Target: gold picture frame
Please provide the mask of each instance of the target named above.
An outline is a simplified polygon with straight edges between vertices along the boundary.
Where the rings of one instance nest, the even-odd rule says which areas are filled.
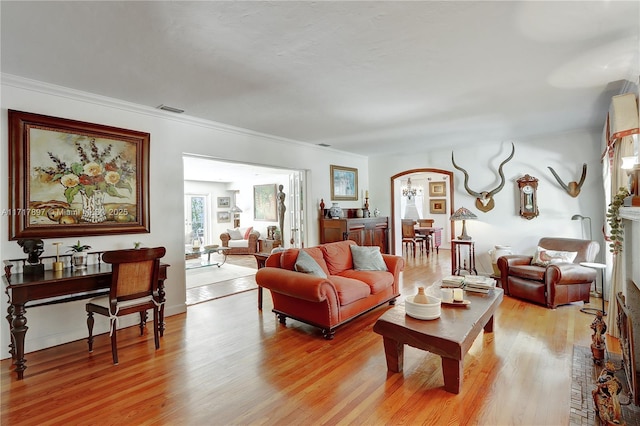
[[[149,233],[149,152],[150,134],[137,131],[19,111],[8,110],[9,136],[9,239],[41,238],[138,233]]]
[[[430,202],[430,213],[433,214],[442,214],[446,213],[446,199],[431,199]]]
[[[358,170],[354,168],[331,165],[330,167],[331,183],[331,200],[342,201],[358,201]]]
[[[429,196],[432,197],[441,197],[446,196],[446,184],[443,180],[443,182],[429,182]]]

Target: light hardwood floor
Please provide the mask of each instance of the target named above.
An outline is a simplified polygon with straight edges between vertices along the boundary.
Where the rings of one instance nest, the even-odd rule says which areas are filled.
[[[167,424],[194,425],[273,424],[284,425],[349,424],[360,425],[398,424],[568,425],[570,412],[572,345],[590,345],[592,316],[580,312],[581,302],[551,310],[506,296],[496,315],[493,334],[480,334],[464,359],[464,382],[460,395],[444,392],[440,357],[409,347],[405,350],[404,373],[388,374],[381,337],[371,330],[376,318],[390,307],[384,306],[339,328],[333,341],[324,340],[317,329],[291,320],[283,327],[271,312],[271,300],[267,290],[263,312],[256,310],[256,290],[191,306],[186,314],[167,318],[167,328],[159,350],[154,352],[152,332],[140,337],[135,326],[118,333],[120,365],[112,365],[108,335],[97,336],[91,355],[84,340],[28,354],[24,381],[16,381],[9,359],[1,361],[1,425],[86,424]],[[439,255],[409,259],[402,282],[402,296],[414,294],[418,286],[427,285],[450,272],[449,251],[441,250]]]

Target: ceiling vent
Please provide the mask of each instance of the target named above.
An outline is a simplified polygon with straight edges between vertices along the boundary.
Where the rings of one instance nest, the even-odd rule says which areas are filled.
[[[162,104],[157,107],[157,108],[162,110],[179,114],[184,113],[184,110]]]

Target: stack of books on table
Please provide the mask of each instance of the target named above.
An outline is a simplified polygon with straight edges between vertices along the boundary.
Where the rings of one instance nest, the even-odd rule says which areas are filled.
[[[450,275],[452,276],[447,276],[442,279],[442,283],[441,287],[444,288],[461,288],[464,284],[464,277],[462,276],[458,276]]]
[[[496,283],[495,279],[489,277],[474,275],[466,275],[464,278],[464,289],[467,291],[483,293],[487,293],[495,287]]]

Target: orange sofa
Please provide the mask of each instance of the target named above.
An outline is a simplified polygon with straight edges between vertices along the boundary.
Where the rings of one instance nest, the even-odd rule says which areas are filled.
[[[324,339],[333,339],[335,332],[335,328],[356,317],[386,303],[394,304],[396,298],[400,296],[399,287],[400,272],[404,269],[403,257],[383,254],[375,254],[387,270],[355,270],[351,246],[360,247],[353,241],[347,240],[301,249],[289,249],[271,254],[263,267],[256,272],[256,281],[258,285],[270,290],[274,306],[273,312],[276,313],[281,323],[285,324],[287,317],[321,328]],[[300,250],[306,252],[320,267],[326,277],[296,271],[296,265]],[[357,254],[369,251],[361,249]],[[365,249],[376,250],[372,246]],[[356,261],[361,261],[359,255]]]

